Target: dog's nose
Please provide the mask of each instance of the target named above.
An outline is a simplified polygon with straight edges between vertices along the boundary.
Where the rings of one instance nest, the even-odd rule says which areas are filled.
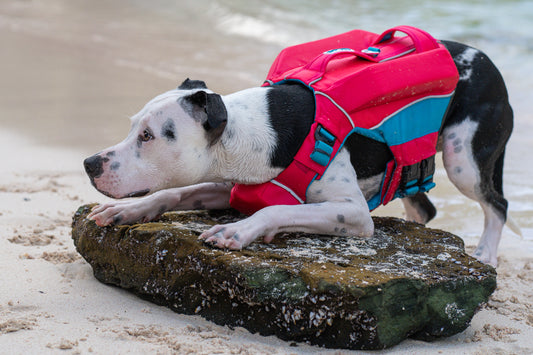
[[[86,172],[91,179],[97,178],[103,174],[103,162],[104,160],[100,155],[96,154],[84,160],[84,167]]]

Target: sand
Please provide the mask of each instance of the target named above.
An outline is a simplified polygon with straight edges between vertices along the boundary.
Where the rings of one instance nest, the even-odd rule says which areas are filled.
[[[0,125],[0,280],[0,354],[43,354],[50,353],[89,354],[216,354],[347,354],[359,352],[330,350],[282,341],[274,337],[264,337],[239,328],[221,327],[196,316],[185,316],[144,301],[123,290],[101,284],[93,277],[91,268],[75,251],[70,235],[71,216],[80,205],[92,202],[103,202],[107,199],[93,189],[82,169],[83,158],[127,135],[128,117],[141,107],[153,95],[176,86],[187,74],[176,69],[175,77],[161,75],[116,61],[112,49],[100,56],[91,46],[73,45],[67,40],[48,37],[40,31],[17,27],[0,16],[0,43],[11,50],[1,52]],[[408,340],[388,351],[370,353],[421,354],[533,354],[533,254],[531,238],[519,239],[506,229],[499,253],[498,287],[488,303],[481,308],[466,331],[455,336],[430,343]],[[479,212],[444,181],[434,194],[437,206],[443,210],[433,225],[460,234],[464,231],[467,250],[472,251],[480,235],[462,224],[473,219],[477,231],[483,223]],[[511,189],[511,195],[519,199],[531,195],[531,190]],[[397,203],[378,213],[402,215]],[[529,221],[533,215],[527,208],[518,212],[519,220]],[[519,179],[519,163],[511,163],[510,168],[515,180]],[[516,145],[510,149],[511,158],[526,152]],[[444,180],[442,168],[436,178]],[[226,90],[234,89],[234,83],[225,86]],[[246,79],[238,85],[248,85]]]
[[[242,328],[232,329],[216,325],[196,316],[185,316],[144,301],[123,290],[101,284],[93,277],[91,267],[75,252],[70,235],[71,216],[79,205],[89,202],[106,200],[94,191],[81,169],[82,152],[56,149],[36,143],[19,135],[2,131],[0,135],[0,152],[18,152],[8,159],[8,168],[0,177],[0,270],[1,274],[0,303],[0,354],[54,353],[141,354],[145,353],[172,354],[304,354],[308,353],[335,354],[349,354],[349,351],[327,350],[303,344],[292,344],[275,338],[251,334]],[[531,290],[533,279],[533,262],[529,254],[520,252],[521,241],[515,238],[512,248],[505,248],[500,252],[498,271],[498,287],[488,303],[482,307],[467,330],[453,337],[430,343],[408,340],[384,353],[413,354],[438,354],[442,353],[467,354],[530,354],[533,350],[533,298]]]

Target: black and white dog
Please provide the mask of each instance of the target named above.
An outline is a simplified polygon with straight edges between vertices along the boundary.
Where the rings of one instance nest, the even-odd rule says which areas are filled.
[[[89,217],[101,226],[152,220],[166,211],[175,210],[228,208],[232,183],[255,184],[272,180],[291,162],[307,134],[314,118],[314,98],[310,90],[298,83],[248,89],[225,96],[218,95],[207,89],[204,82],[187,79],[180,87],[157,96],[132,118],[132,129],[124,141],[85,160],[84,165],[93,185],[103,194],[115,198],[149,196],[104,204],[94,208]],[[484,230],[474,256],[484,262],[496,265],[498,245],[507,216],[508,203],[503,195],[502,180],[505,147],[513,128],[513,116],[504,82],[498,70],[483,52],[459,43],[443,41],[454,59],[460,75],[460,80],[440,133],[439,144],[448,177],[462,193],[480,204],[485,216]],[[379,191],[386,163],[393,158],[387,146],[354,133],[331,164],[322,178],[308,188],[306,205],[283,205],[267,207],[240,222],[214,226],[199,237],[221,248],[241,249],[260,237],[269,243],[277,233],[295,231],[335,235],[345,234],[361,237],[372,237],[374,228],[366,201]],[[436,210],[423,192],[403,199],[407,219],[425,224],[435,216]]]

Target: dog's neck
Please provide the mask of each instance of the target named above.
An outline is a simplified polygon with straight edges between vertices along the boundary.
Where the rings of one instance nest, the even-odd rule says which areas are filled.
[[[252,88],[222,97],[226,106],[228,117],[227,125],[220,139],[212,148],[210,174],[209,181],[229,181],[237,183],[254,184],[265,182],[271,180],[281,172],[282,168],[272,167],[271,156],[277,144],[278,137],[271,124],[269,113],[267,96],[268,88]]]

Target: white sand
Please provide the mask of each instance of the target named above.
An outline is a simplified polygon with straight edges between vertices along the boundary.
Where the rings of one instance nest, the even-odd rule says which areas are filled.
[[[83,153],[52,148],[38,145],[25,138],[2,131],[0,135],[0,149],[5,169],[0,176],[0,267],[2,278],[0,293],[0,354],[58,353],[65,349],[70,353],[180,353],[248,353],[252,354],[301,353],[350,353],[322,349],[301,344],[295,347],[274,337],[265,337],[251,334],[243,329],[232,330],[214,324],[195,316],[184,316],[144,301],[125,291],[99,283],[92,275],[91,267],[75,253],[70,234],[71,216],[80,204],[106,200],[94,191],[82,171],[81,164]],[[499,259],[497,291],[474,318],[470,327],[464,332],[453,337],[430,343],[408,340],[393,348],[391,352],[403,354],[423,353],[514,354],[528,354],[533,352],[533,299],[531,288],[533,277],[533,263],[526,253],[519,252],[522,241],[515,238],[512,248],[504,248]]]

